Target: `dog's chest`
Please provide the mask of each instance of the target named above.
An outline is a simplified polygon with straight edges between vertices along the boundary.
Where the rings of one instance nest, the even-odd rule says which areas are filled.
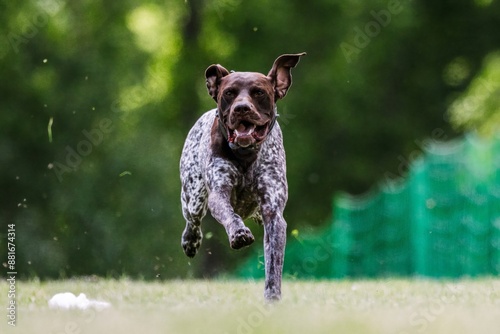
[[[248,218],[254,215],[258,207],[258,200],[255,183],[253,178],[253,174],[251,171],[246,174],[241,174],[233,188],[231,198],[231,203],[234,211],[244,219]]]

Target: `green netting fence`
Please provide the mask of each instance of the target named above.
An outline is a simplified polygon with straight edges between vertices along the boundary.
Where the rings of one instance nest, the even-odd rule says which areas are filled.
[[[402,181],[394,182],[390,174],[369,194],[355,197],[339,193],[334,199],[332,224],[320,232],[310,233],[296,233],[288,239],[283,275],[302,278],[387,277],[414,275],[432,277],[456,277],[500,274],[500,137],[483,140],[474,135],[467,135],[463,139],[444,143],[430,142],[422,148],[423,154],[412,161]],[[260,251],[237,271],[237,276],[259,278],[264,276],[264,254]]]

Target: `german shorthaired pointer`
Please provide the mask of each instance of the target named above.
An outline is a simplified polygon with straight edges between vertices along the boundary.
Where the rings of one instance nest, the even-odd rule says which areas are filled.
[[[235,250],[254,243],[254,237],[249,228],[245,226],[243,219],[252,218],[264,227],[265,275],[265,300],[279,300],[281,296],[281,282],[286,236],[286,223],[283,217],[283,212],[287,199],[286,163],[281,130],[276,120],[277,115],[276,100],[284,98],[292,82],[291,70],[305,53],[282,55],[276,59],[268,75],[252,72],[230,72],[220,65],[211,65],[205,73],[208,92],[217,103],[217,108],[207,112],[198,120],[189,133],[184,146],[180,163],[180,170],[182,185],[181,197],[183,213],[187,223],[182,236],[182,246],[187,257],[194,257],[200,247],[202,239],[201,220],[206,215],[207,205],[213,217],[224,226],[228,236],[230,245]]]

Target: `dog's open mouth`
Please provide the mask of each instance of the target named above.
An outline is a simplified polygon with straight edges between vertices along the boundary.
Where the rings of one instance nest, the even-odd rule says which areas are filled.
[[[240,121],[234,129],[228,128],[228,140],[230,143],[234,143],[243,148],[248,147],[254,144],[262,141],[267,135],[269,122],[268,122],[263,125],[257,125],[248,121]]]

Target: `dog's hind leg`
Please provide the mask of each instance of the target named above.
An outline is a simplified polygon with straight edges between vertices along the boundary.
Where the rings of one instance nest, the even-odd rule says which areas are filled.
[[[190,131],[186,140],[182,153],[180,163],[180,174],[182,186],[181,193],[182,212],[186,222],[186,226],[183,232],[181,244],[185,253],[189,257],[194,257],[200,248],[203,236],[201,229],[201,222],[207,211],[207,203],[208,193],[203,175],[202,162],[203,158],[203,154],[207,149],[199,144],[209,141],[202,138],[208,134],[202,130],[206,127],[206,123],[213,122],[214,115],[206,113],[193,127]]]
[[[185,254],[189,257],[194,257],[201,245],[203,235],[201,229],[201,219],[205,216],[207,209],[207,202],[208,192],[203,178],[201,166],[201,159],[199,150],[197,149],[203,133],[199,128],[198,122],[197,125],[191,130],[182,153],[180,164],[180,170],[182,186],[181,191],[181,199],[183,215],[186,221],[186,226],[183,232],[181,244]]]
[[[182,209],[183,215],[186,221],[186,226],[182,235],[182,241],[181,243],[185,254],[189,257],[194,257],[201,245],[203,236],[201,229],[201,219],[205,216],[207,209],[207,191],[200,175],[196,182],[193,178],[188,178],[191,183],[190,185],[183,184],[181,195],[182,201]]]

